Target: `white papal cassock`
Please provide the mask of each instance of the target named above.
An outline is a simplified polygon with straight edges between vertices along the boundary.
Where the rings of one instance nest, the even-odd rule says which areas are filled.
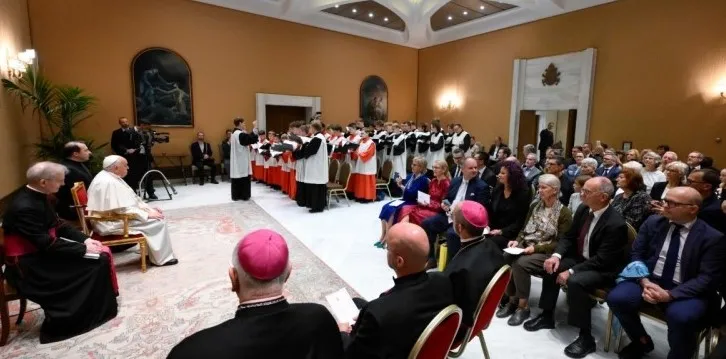
[[[170,238],[165,220],[151,219],[148,212],[150,208],[126,183],[122,178],[103,169],[93,179],[88,189],[88,202],[87,209],[92,216],[96,212],[110,212],[122,214],[134,214],[134,219],[129,222],[129,233],[134,234],[143,234],[147,239],[147,245],[149,252],[149,260],[156,265],[162,265],[175,258],[173,252]],[[123,225],[122,221],[110,222],[93,221],[93,230],[102,235],[123,235]]]

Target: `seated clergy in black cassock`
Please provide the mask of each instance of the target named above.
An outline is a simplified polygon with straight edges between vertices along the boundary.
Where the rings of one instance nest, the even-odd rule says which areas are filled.
[[[10,284],[15,287],[22,296],[40,305],[44,312],[45,318],[40,331],[40,343],[49,343],[64,340],[87,332],[116,317],[118,308],[116,298],[118,294],[114,269],[109,249],[72,227],[59,220],[49,201],[49,196],[56,192],[63,183],[66,169],[62,165],[50,162],[40,162],[32,166],[27,172],[28,185],[17,191],[8,207],[3,219],[6,262],[5,274]]]
[[[334,318],[324,306],[314,303],[288,303],[283,295],[283,287],[291,272],[288,248],[284,238],[276,232],[266,229],[260,229],[247,234],[235,247],[232,257],[232,266],[228,272],[233,291],[238,295],[239,303],[234,318],[191,335],[175,346],[168,355],[167,359],[196,359],[200,358],[219,359],[245,358],[254,359],[270,358],[291,359],[338,359],[343,357],[341,338]]]
[[[582,188],[581,194],[583,203],[576,212],[570,230],[561,236],[553,255],[544,262],[544,269],[546,273],[543,277],[539,305],[543,312],[539,316],[524,323],[524,328],[529,331],[554,328],[554,311],[561,286],[567,286],[568,324],[580,328],[580,333],[577,339],[565,348],[565,354],[570,357],[581,358],[596,350],[595,341],[591,334],[591,315],[592,301],[589,296],[595,289],[612,286],[618,274],[624,266],[628,232],[626,222],[619,213],[608,205],[614,191],[612,183],[607,177],[595,177],[587,181]]]
[[[358,298],[355,302],[361,309],[356,322],[351,329],[346,323],[340,323],[345,349],[345,358],[407,358],[417,339],[433,318],[442,310],[453,302],[452,288],[449,279],[440,273],[428,273],[424,271],[429,251],[428,240],[423,230],[416,225],[409,223],[398,223],[390,228],[386,235],[388,265],[396,272],[395,286],[370,303]]]
[[[502,252],[492,240],[483,237],[483,231],[488,225],[488,215],[484,206],[474,201],[467,200],[456,204],[452,210],[453,228],[461,239],[462,247],[447,266],[444,272],[450,279],[452,283],[455,303],[462,309],[462,323],[457,336],[457,341],[463,339],[467,329],[473,325],[475,312],[482,294],[498,270],[506,264]]]
[[[85,144],[81,142],[74,141],[66,143],[63,150],[64,159],[60,162],[68,171],[65,176],[65,184],[61,186],[56,194],[57,201],[55,207],[58,215],[60,218],[71,221],[77,221],[78,217],[72,196],[71,189],[76,182],[83,182],[87,189],[94,177],[84,163],[90,159],[91,153]]]

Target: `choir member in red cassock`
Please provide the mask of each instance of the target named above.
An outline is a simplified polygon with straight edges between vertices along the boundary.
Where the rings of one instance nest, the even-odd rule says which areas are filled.
[[[359,147],[351,153],[351,159],[354,160],[354,170],[350,180],[354,197],[358,200],[364,202],[374,201],[376,198],[376,191],[375,191],[377,167],[376,160],[376,145],[370,137],[370,129],[365,129],[361,131],[361,138]]]
[[[49,197],[63,185],[66,169],[61,165],[50,162],[41,162],[32,166],[27,173],[28,185],[15,194],[3,218],[3,226],[5,237],[6,266],[5,273],[10,284],[14,286],[22,296],[40,305],[44,312],[45,318],[40,331],[40,343],[51,343],[67,339],[90,331],[116,316],[118,308],[116,297],[118,293],[112,259],[108,248],[58,219]]]

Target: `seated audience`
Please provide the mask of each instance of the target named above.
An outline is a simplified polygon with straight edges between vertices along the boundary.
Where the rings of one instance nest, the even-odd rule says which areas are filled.
[[[594,177],[589,175],[580,175],[575,178],[574,185],[574,192],[570,198],[570,203],[569,201],[568,207],[571,213],[574,214],[582,203],[581,196],[581,191],[583,186],[586,181]]]
[[[400,222],[410,222],[419,225],[426,219],[440,213],[444,213],[441,204],[450,186],[451,181],[447,165],[445,161],[436,161],[433,167],[434,173],[434,179],[429,182],[427,191],[421,191],[429,194],[429,201],[424,203],[415,200],[416,204],[407,205],[403,207],[399,213]]]
[[[425,233],[420,227],[410,223],[399,223],[391,227],[386,237],[388,265],[396,274],[394,287],[382,294],[379,298],[369,302],[357,298],[356,303],[361,309],[357,320],[351,329],[347,323],[340,323],[345,350],[345,358],[407,358],[417,339],[433,318],[442,310],[453,302],[453,292],[450,280],[440,273],[429,273],[425,271],[429,249]]]
[[[538,176],[542,174],[542,171],[536,167],[537,161],[537,155],[534,153],[530,153],[526,155],[525,162],[523,166],[523,171],[527,184],[531,186],[533,182]]]
[[[210,173],[211,183],[218,184],[216,180],[216,165],[213,158],[213,153],[212,146],[204,140],[204,132],[197,132],[197,141],[190,145],[190,150],[192,158],[192,163],[198,170],[197,172],[199,176],[199,185],[204,185],[205,175],[204,166],[208,166],[210,169]]]
[[[662,161],[660,166],[659,169],[665,173],[666,167],[670,163],[678,161],[678,157],[676,153],[671,151],[667,151],[661,155],[662,157]]]
[[[701,169],[701,162],[703,161],[704,157],[703,153],[695,151],[690,153],[689,154],[686,162],[689,168],[688,172],[691,173],[690,172]]]
[[[726,186],[726,168],[725,168],[720,171],[719,176],[720,182],[718,188],[716,189],[716,193],[720,201],[722,202],[726,200],[726,192],[724,189]]]
[[[488,186],[493,188],[497,182],[497,176],[498,172],[496,173],[490,168],[488,167],[489,161],[489,157],[488,153],[484,152],[476,152],[473,156],[477,161],[478,176],[485,182]]]
[[[451,177],[456,178],[461,176],[465,157],[464,151],[457,147],[452,149],[452,157],[454,161],[455,165],[450,169]]]
[[[65,183],[61,186],[56,194],[57,203],[55,208],[60,218],[71,221],[78,221],[78,216],[72,196],[71,189],[77,182],[83,182],[85,187],[88,188],[93,178],[91,173],[85,163],[90,159],[91,153],[85,144],[81,142],[73,141],[65,144],[63,151],[64,159],[60,162],[68,170],[65,176]]]
[[[596,170],[596,174],[607,178],[614,182],[618,175],[621,171],[621,167],[618,163],[618,161],[613,154],[608,153],[603,156],[602,166]]]
[[[560,187],[559,200],[565,205],[569,204],[569,200],[574,191],[572,183],[564,173],[564,159],[560,156],[556,156],[546,160],[545,174],[546,173],[554,175],[560,180]],[[535,188],[539,188],[537,183],[535,180]],[[583,170],[581,174],[587,174]],[[584,159],[582,163],[585,163]]]
[[[625,167],[617,177],[617,185],[623,192],[616,195],[612,201],[611,205],[615,210],[621,214],[626,221],[637,230],[643,222],[651,213],[650,205],[651,199],[645,188],[640,171]]]
[[[581,153],[583,152],[576,152],[578,153],[574,153],[574,162],[568,166],[565,173],[568,178],[570,181],[574,181],[575,178],[580,175],[580,167],[584,158],[584,154]]]
[[[654,349],[653,342],[646,332],[641,322],[639,310],[645,303],[655,304],[664,311],[668,328],[669,359],[691,358],[696,348],[696,340],[699,330],[706,324],[705,319],[710,300],[714,298],[723,273],[726,259],[726,243],[722,235],[697,217],[702,197],[692,188],[679,187],[669,191],[664,200],[666,204],[661,216],[652,216],[642,226],[631,251],[631,263],[621,275],[621,282],[608,294],[607,302],[632,342],[620,352],[620,358],[640,358]]]
[[[128,172],[128,163],[122,156],[112,155],[106,157],[103,162],[103,170],[96,175],[88,189],[88,199],[87,210],[92,216],[97,212],[102,215],[108,213],[132,215],[128,228],[130,233],[142,233],[146,238],[146,242],[151,263],[159,266],[177,264],[178,262],[173,253],[170,237],[162,211],[158,208],[153,208],[146,204],[122,179]],[[122,235],[124,228],[123,221],[92,221],[93,230],[103,236],[116,235]]]
[[[580,166],[580,175],[588,175],[593,177],[597,176],[596,171],[598,166],[598,162],[593,158],[584,158]]]
[[[239,303],[234,317],[218,325],[202,330],[187,337],[174,347],[168,355],[168,359],[201,358],[300,358],[324,358],[337,359],[343,356],[341,337],[334,318],[324,306],[316,303],[288,303],[283,294],[283,288],[291,272],[288,248],[284,238],[276,232],[266,229],[259,229],[248,234],[238,242],[233,251],[231,266],[227,271],[233,290],[237,295]]]
[[[491,229],[488,235],[490,240],[494,241],[500,249],[505,248],[508,242],[516,238],[518,234],[524,225],[528,209],[528,206],[532,199],[530,189],[526,183],[521,167],[513,162],[505,161],[501,163],[501,168],[497,177],[498,183],[492,192],[490,218],[489,225]]]
[[[573,164],[577,164],[576,157],[578,153],[582,153],[582,146],[573,146],[571,149],[571,156],[567,158],[566,157],[565,164],[566,168],[568,168]],[[584,159],[585,157],[584,152],[582,158]],[[579,168],[579,164],[578,162],[578,166]]]
[[[656,153],[652,151],[646,151],[642,156],[644,168],[642,173],[643,181],[646,187],[646,191],[650,194],[655,183],[662,182],[666,182],[666,177],[664,173],[658,169],[661,161],[661,157]]]
[[[64,182],[66,167],[50,162],[39,162],[30,167],[26,173],[27,185],[16,192],[12,198],[3,217],[5,264],[4,272],[8,282],[25,298],[40,305],[45,315],[40,332],[40,343],[45,344],[64,340],[90,331],[116,316],[118,308],[116,297],[118,292],[112,258],[107,247],[58,219],[54,210],[47,200],[48,196],[54,194]],[[86,255],[97,259],[86,259]]]
[[[403,203],[393,206],[392,204],[398,200],[389,202],[383,206],[379,215],[382,230],[380,239],[374,244],[378,247],[383,248],[385,235],[390,227],[397,222],[398,214],[406,205],[416,205],[419,191],[429,194],[429,180],[426,176],[427,167],[426,160],[422,157],[415,157],[412,161],[411,167],[412,173],[407,176],[403,181],[400,176],[395,179],[395,183],[402,190],[403,194],[402,199]]]
[[[664,173],[667,181],[655,183],[650,193],[651,198],[656,201],[662,200],[670,189],[685,185],[687,182],[688,167],[684,162],[676,161],[666,165]],[[653,209],[659,214],[657,207]]]
[[[628,230],[625,221],[619,213],[609,206],[610,199],[614,191],[611,181],[605,177],[595,177],[586,182],[582,190],[582,198],[583,204],[574,215],[573,224],[568,232],[561,236],[554,252],[544,263],[545,276],[542,281],[542,291],[539,305],[543,312],[539,316],[524,323],[524,328],[529,331],[555,328],[554,311],[560,291],[560,286],[567,286],[568,324],[581,329],[577,339],[565,348],[565,354],[570,357],[581,358],[597,349],[591,333],[591,315],[592,301],[589,296],[595,289],[611,286],[623,266],[624,254],[627,243]]]
[[[697,216],[715,229],[722,233],[726,234],[726,217],[721,210],[721,203],[715,193],[715,190],[720,182],[718,173],[711,170],[695,170],[689,174],[687,181],[690,187],[698,191],[702,198],[702,204],[699,212]]]
[[[488,225],[488,217],[486,209],[480,203],[468,200],[458,203],[452,210],[453,228],[461,240],[462,246],[460,250],[447,266],[443,273],[449,277],[453,287],[454,301],[462,310],[462,322],[457,335],[457,340],[463,339],[467,329],[473,326],[477,307],[483,293],[496,273],[505,263],[501,250],[491,241],[483,237],[483,231]]]
[[[444,213],[439,213],[434,216],[428,218],[421,223],[427,234],[429,239],[430,251],[428,267],[432,268],[437,266],[434,256],[434,248],[437,234],[445,233],[448,250],[448,258],[451,259],[459,249],[460,245],[460,239],[455,233],[449,221],[449,213],[452,206],[464,200],[473,200],[487,207],[490,205],[490,190],[487,184],[477,176],[477,163],[475,159],[471,158],[467,158],[464,162],[463,173],[463,177],[458,177],[453,179],[444,200],[441,204]]]
[[[636,149],[630,149],[625,155],[625,161],[623,162],[629,162],[631,161],[640,162],[641,160],[640,152]]]
[[[557,246],[559,237],[568,231],[572,223],[572,212],[557,199],[560,183],[554,175],[545,174],[540,177],[539,184],[540,198],[530,206],[525,226],[519,233],[517,239],[509,242],[506,246],[521,248],[525,251],[516,258],[505,253],[506,258],[512,261],[512,277],[506,291],[508,299],[507,304],[496,313],[498,317],[503,318],[511,316],[507,324],[514,326],[520,325],[529,318],[530,312],[528,302],[530,290],[530,275],[535,274],[541,276],[545,275],[543,266],[546,259],[550,256]]]

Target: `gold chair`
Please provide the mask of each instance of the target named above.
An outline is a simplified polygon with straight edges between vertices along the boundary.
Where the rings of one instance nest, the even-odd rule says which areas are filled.
[[[345,198],[348,205],[350,208],[350,203],[346,193],[348,189],[350,177],[351,169],[350,163],[345,162],[341,167],[337,182],[329,182],[327,185],[328,199],[327,208],[330,209],[330,203],[333,196],[335,196],[337,202],[339,199],[340,194]]]
[[[107,213],[90,215],[86,213],[88,198],[85,186],[83,182],[76,182],[71,189],[71,192],[83,233],[109,247],[118,246],[139,245],[141,260],[141,268],[142,272],[146,272],[147,268],[146,262],[147,250],[146,237],[142,234],[129,234],[129,222],[133,216],[126,214]],[[121,221],[123,224],[123,234],[119,235],[115,235],[103,236],[93,232],[88,225],[97,222],[114,222]]]
[[[27,305],[27,299],[21,296],[14,287],[11,286],[7,281],[2,270],[0,270],[0,320],[2,332],[0,336],[0,347],[4,346],[8,340],[10,328],[10,323],[9,302],[16,300],[20,300],[20,305],[18,313],[18,317],[16,321],[16,326],[21,323],[25,313]],[[3,229],[0,227],[0,266],[5,264],[5,255]]]
[[[383,164],[380,173],[380,179],[377,179],[375,187],[376,191],[379,189],[383,189],[387,191],[390,198],[393,198],[390,191],[389,185],[392,175],[393,165],[391,160],[386,160]],[[402,176],[405,174],[399,174]]]
[[[338,176],[338,173],[340,165],[339,161],[336,159],[331,159],[329,163],[329,183],[335,183]]]
[[[461,323],[462,317],[462,312],[460,308],[452,304],[445,308],[436,315],[424,330],[417,340],[409,354],[408,359],[446,358]]]

